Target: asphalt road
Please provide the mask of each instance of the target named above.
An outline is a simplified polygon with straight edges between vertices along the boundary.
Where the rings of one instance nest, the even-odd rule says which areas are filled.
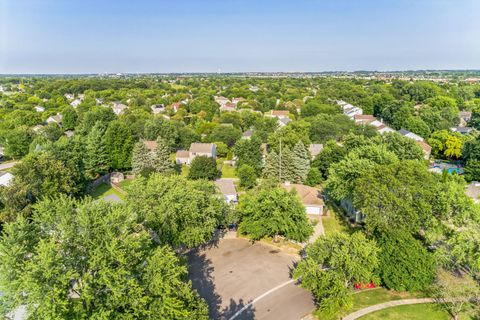
[[[297,320],[314,309],[313,298],[309,292],[299,287],[293,282],[281,286],[290,281],[290,271],[297,258],[281,252],[275,248],[258,243],[252,244],[244,239],[222,239],[215,245],[189,253],[189,271],[193,286],[208,303],[211,319],[221,319],[228,320],[240,310],[246,307],[235,319],[248,320],[252,319],[273,320]],[[250,302],[258,297],[262,298],[249,306]],[[272,288],[280,287],[271,292]]]

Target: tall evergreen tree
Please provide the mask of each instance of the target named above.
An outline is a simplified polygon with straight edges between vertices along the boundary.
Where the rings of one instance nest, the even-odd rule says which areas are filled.
[[[156,148],[152,154],[152,164],[155,171],[160,173],[164,173],[171,172],[173,168],[171,159],[170,158],[170,150],[166,142],[161,136],[156,139],[157,144]]]
[[[145,145],[143,141],[141,141],[136,143],[133,150],[132,159],[132,173],[137,174],[147,175],[153,171],[153,158],[151,153]]]
[[[279,179],[279,168],[280,168],[278,155],[273,149],[267,156],[264,169],[263,171],[263,175],[265,178],[269,178],[277,180]]]
[[[293,155],[294,161],[292,162],[293,168],[293,182],[298,183],[302,183],[306,180],[308,173],[310,169],[310,159],[308,151],[305,146],[301,140],[295,145],[293,151]]]
[[[97,121],[89,133],[86,138],[85,153],[85,169],[87,177],[91,179],[95,178],[97,175],[107,171],[109,166],[109,159],[107,149],[103,137],[106,129],[104,123]]]

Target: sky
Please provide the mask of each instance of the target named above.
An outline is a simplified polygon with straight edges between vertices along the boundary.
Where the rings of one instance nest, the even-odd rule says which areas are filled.
[[[0,74],[25,73],[141,73],[186,72],[304,72],[369,70],[480,69],[480,0],[208,0],[0,0]]]

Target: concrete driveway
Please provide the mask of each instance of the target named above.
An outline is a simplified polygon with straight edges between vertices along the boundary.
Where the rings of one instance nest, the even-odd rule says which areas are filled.
[[[258,243],[252,244],[244,239],[222,239],[218,243],[190,252],[189,256],[189,273],[193,286],[208,303],[211,319],[229,319],[236,315],[235,319],[255,319],[296,320],[307,314],[314,309],[314,302],[310,293],[297,285],[290,277],[290,272],[297,257],[280,252],[278,249]],[[252,300],[253,304],[249,305]]]

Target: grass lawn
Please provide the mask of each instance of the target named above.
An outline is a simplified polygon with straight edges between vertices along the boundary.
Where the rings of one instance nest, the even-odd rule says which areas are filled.
[[[232,166],[228,164],[221,164],[221,167],[220,167],[222,174],[221,178],[237,178],[235,170],[235,167]]]
[[[188,176],[189,171],[189,167],[186,165],[182,165],[181,170],[181,176],[186,177]]]
[[[124,190],[125,190],[125,188],[129,186],[133,181],[133,179],[128,179],[128,180],[126,179],[119,183],[120,187]]]
[[[370,314],[364,316],[359,319],[364,320],[378,320],[382,319],[397,320],[409,319],[410,320],[446,320],[451,319],[451,316],[438,305],[433,303],[428,304],[423,304],[409,305],[394,307],[374,312]],[[471,319],[467,316],[460,316],[460,319]]]
[[[379,289],[368,290],[354,294],[353,297],[353,307],[347,312],[350,313],[356,311],[369,306],[395,300],[424,297],[419,293],[399,292],[382,288],[377,288]]]
[[[89,194],[95,199],[100,199],[108,195],[113,194],[117,195],[120,199],[124,199],[124,195],[120,193],[116,190],[112,188],[109,184],[105,183],[102,183]]]

